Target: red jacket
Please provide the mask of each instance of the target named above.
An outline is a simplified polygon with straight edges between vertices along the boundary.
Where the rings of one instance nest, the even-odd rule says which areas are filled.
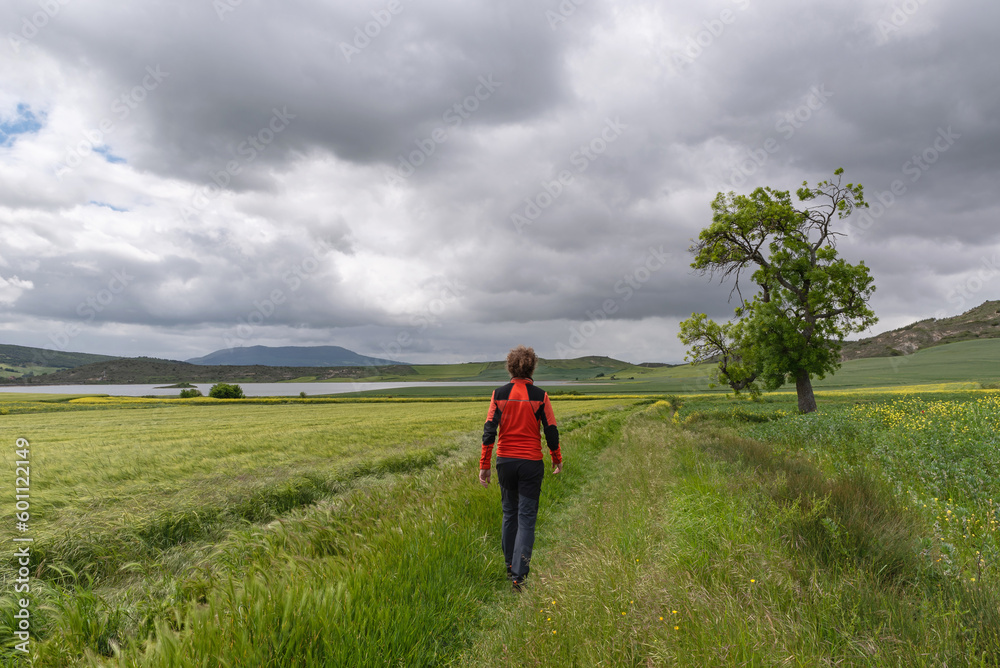
[[[559,444],[559,435],[553,410],[547,392],[533,385],[532,379],[515,378],[508,384],[495,390],[492,395],[483,435],[480,469],[490,469],[494,441],[497,445],[497,457],[503,457],[538,461],[543,459],[541,447],[541,429],[545,432],[546,443],[550,451],[553,464],[561,463],[561,454]]]

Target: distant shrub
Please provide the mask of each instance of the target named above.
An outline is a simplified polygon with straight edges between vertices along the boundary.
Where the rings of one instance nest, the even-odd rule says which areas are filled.
[[[217,383],[210,388],[209,396],[214,398],[231,399],[239,399],[244,398],[244,394],[240,386],[235,384]]]
[[[186,398],[201,397],[204,395],[197,389],[185,389],[180,391],[180,398]]]

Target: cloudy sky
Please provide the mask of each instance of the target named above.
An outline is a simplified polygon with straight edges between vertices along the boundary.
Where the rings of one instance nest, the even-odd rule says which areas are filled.
[[[677,322],[697,310],[721,319],[732,313],[728,288],[690,270],[690,242],[711,219],[710,202],[718,191],[748,192],[761,184],[791,190],[845,167],[847,179],[864,184],[872,208],[838,247],[852,261],[865,260],[876,280],[877,333],[924,317],[952,315],[1000,295],[1000,218],[995,186],[1000,180],[1000,5],[984,0],[849,0],[825,4],[774,0],[723,0],[695,3],[630,0],[420,0],[197,0],[151,1],[11,0],[0,8],[0,342],[65,350],[184,359],[236,345],[341,345],[364,354],[418,363],[500,359],[511,346],[526,342],[547,358],[605,354],[632,362],[683,360]]]

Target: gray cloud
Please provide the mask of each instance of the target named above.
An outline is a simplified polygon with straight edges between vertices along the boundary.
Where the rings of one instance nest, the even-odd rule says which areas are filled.
[[[731,287],[692,272],[687,247],[709,221],[714,193],[766,185],[790,190],[845,166],[849,180],[864,183],[873,209],[853,220],[841,252],[870,265],[878,288],[872,304],[886,326],[961,310],[1000,293],[1000,282],[978,280],[974,268],[1000,251],[993,188],[998,176],[1000,79],[992,30],[1000,9],[984,2],[920,4],[909,15],[880,0],[856,0],[822,8],[784,1],[729,1],[671,7],[650,1],[588,1],[564,16],[558,3],[407,3],[340,3],[289,2],[277,7],[246,0],[222,15],[204,1],[132,6],[103,2],[67,4],[29,38],[23,35],[39,5],[19,0],[0,9],[3,33],[23,36],[16,49],[3,42],[0,117],[10,118],[20,103],[45,116],[45,126],[0,149],[0,278],[4,287],[0,326],[9,342],[43,346],[55,336],[69,349],[187,358],[235,344],[339,344],[370,354],[423,361],[499,358],[511,343],[525,341],[547,354],[608,304],[614,311],[579,351],[641,361],[682,359],[675,323],[697,310],[726,318]],[[110,292],[115,271],[132,277],[121,291]],[[647,265],[652,249],[667,258]]]

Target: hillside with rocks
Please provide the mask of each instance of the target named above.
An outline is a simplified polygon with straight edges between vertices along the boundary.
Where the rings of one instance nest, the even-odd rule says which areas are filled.
[[[901,328],[856,341],[844,341],[841,358],[845,361],[856,359],[905,355],[930,347],[962,341],[993,338],[1000,338],[1000,301],[995,300],[986,302],[960,315],[939,319],[931,318],[915,322]]]

